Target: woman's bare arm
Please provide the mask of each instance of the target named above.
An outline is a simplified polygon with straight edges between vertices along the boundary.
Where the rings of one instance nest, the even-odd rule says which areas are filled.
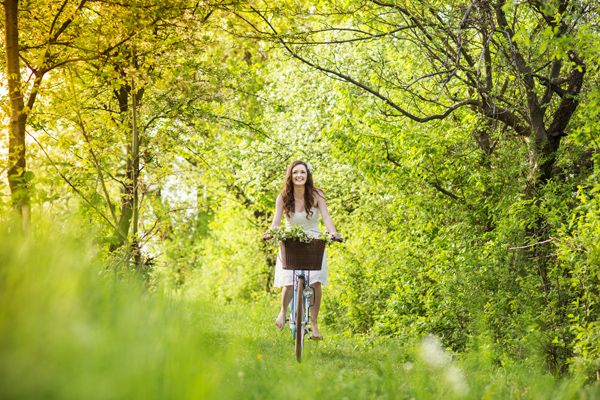
[[[279,194],[276,200],[276,205],[275,214],[270,229],[278,228],[281,224],[284,206],[283,201],[281,194]]]
[[[334,237],[341,238],[341,236],[336,230],[335,226],[331,217],[328,210],[325,199],[324,194],[321,190],[317,190],[317,204],[322,216],[323,221],[327,229]]]
[[[281,194],[277,197],[276,201],[276,205],[275,214],[273,218],[273,221],[270,227],[270,229],[272,229],[279,228],[281,224],[283,213],[283,200]],[[262,236],[266,239],[270,239],[270,234],[266,233]]]

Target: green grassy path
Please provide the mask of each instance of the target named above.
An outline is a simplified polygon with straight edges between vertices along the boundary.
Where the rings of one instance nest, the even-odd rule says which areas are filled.
[[[109,276],[103,266],[95,263],[93,255],[83,255],[78,245],[72,246],[37,240],[15,247],[10,245],[10,238],[3,238],[0,247],[0,399],[71,399],[75,400],[144,399],[373,399],[588,399],[600,397],[598,385],[586,386],[572,379],[557,380],[530,367],[513,365],[502,368],[492,362],[484,348],[454,360],[433,341],[412,345],[392,339],[377,339],[337,334],[324,327],[325,341],[307,343],[303,364],[295,363],[293,342],[289,331],[280,332],[273,326],[277,305],[270,303],[219,305],[187,295],[176,296],[142,291],[139,283]]]
[[[346,336],[323,330],[327,334],[324,341],[307,343],[303,364],[297,364],[294,358],[294,345],[289,331],[279,332],[273,324],[277,306],[256,305],[252,306],[230,306],[211,316],[216,320],[216,331],[236,333],[221,339],[221,346],[228,349],[228,358],[222,365],[224,369],[217,391],[219,398],[278,399],[304,399],[308,398],[343,399],[573,399],[596,398],[599,394],[597,386],[584,388],[577,381],[565,379],[560,380],[523,366],[500,368],[490,361],[483,351],[456,359],[444,352],[435,340],[426,340],[414,346],[400,343],[392,339],[372,339],[356,336]]]

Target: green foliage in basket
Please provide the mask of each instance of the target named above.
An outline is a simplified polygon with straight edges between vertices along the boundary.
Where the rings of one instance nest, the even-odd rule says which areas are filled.
[[[328,244],[332,241],[328,234],[323,233],[309,232],[303,230],[305,229],[297,224],[287,230],[278,228],[268,230],[268,232],[271,236],[270,242],[274,244],[279,244],[287,239],[291,239],[297,241],[308,243],[314,239],[318,239],[325,240]]]

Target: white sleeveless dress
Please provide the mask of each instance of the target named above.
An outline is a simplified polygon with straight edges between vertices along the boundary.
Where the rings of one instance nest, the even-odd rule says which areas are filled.
[[[289,229],[297,224],[310,234],[316,236],[320,234],[319,223],[320,214],[318,208],[312,208],[312,215],[308,216],[305,210],[297,213],[291,213],[290,218],[285,218],[285,228]],[[280,253],[279,255],[278,253],[275,271],[274,283],[274,287],[292,286],[293,270],[283,270]],[[319,271],[310,271],[310,283],[320,282],[323,286],[327,286],[327,272],[326,253],[325,251],[322,264],[322,269]]]

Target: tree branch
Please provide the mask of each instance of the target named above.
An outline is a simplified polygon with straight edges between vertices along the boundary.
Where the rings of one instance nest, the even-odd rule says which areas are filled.
[[[433,187],[441,193],[457,201],[466,205],[466,201],[462,198],[447,190],[443,188],[437,180],[434,182],[422,177],[425,182]],[[406,168],[401,164],[393,158],[391,157],[387,141],[383,138],[385,144],[386,152],[386,160],[392,163],[400,169],[405,170]]]
[[[116,225],[118,227],[118,219],[115,213],[113,204],[112,204],[109,193],[108,193],[99,162],[94,152],[88,135],[80,113],[78,100],[73,83],[73,79],[70,69],[69,71],[70,78],[71,84],[71,89],[73,94],[73,98],[75,102],[75,110],[78,120],[78,124],[85,139],[89,147],[88,151],[92,157],[95,166],[97,170],[98,175],[104,194],[106,200],[110,211]],[[125,238],[124,232],[119,231],[119,234]]]
[[[67,19],[56,32],[55,34],[50,37],[49,44],[54,44],[58,38],[68,27],[72,23],[74,19],[74,15],[81,11],[83,7],[88,0],[82,0],[81,2],[73,13],[72,16]],[[52,25],[51,30],[52,30],[56,21],[56,18]],[[64,3],[59,12],[60,15],[64,6]],[[58,18],[58,15],[55,17]],[[51,31],[49,32],[51,35]]]
[[[56,164],[49,155],[41,144],[32,134],[27,131],[27,135],[29,136],[36,142],[51,164],[56,170],[59,175],[78,195],[100,215],[124,240],[128,239],[122,235],[121,231],[115,226],[112,223],[105,214],[100,211],[91,201],[87,199],[79,189],[60,171]]]
[[[70,0],[65,0],[59,9],[57,13],[56,13],[50,28],[49,31],[49,36],[51,36],[54,29],[54,27],[59,17],[62,13],[63,12],[65,7],[69,1]]]
[[[586,71],[586,67],[582,60],[573,51],[569,50],[567,53],[570,59],[575,65],[571,73],[569,85],[563,97],[559,106],[555,112],[552,122],[548,130],[548,135],[551,137],[556,137],[565,136],[564,130],[565,130],[579,102],[578,97],[583,85],[583,78]]]
[[[495,119],[502,122],[506,125],[512,128],[518,135],[526,137],[530,136],[531,130],[528,125],[523,125],[519,118],[514,114],[508,110],[497,106],[492,107],[488,106],[484,106],[483,103],[480,103],[479,111],[488,118]]]
[[[552,71],[550,79],[537,74],[532,75],[536,78],[544,85],[547,87],[545,92],[540,103],[543,106],[547,105],[550,101],[553,93],[558,94],[561,98],[565,96],[566,91],[563,89],[554,81],[560,72],[562,64],[557,66],[554,65]],[[558,64],[561,64],[559,60],[557,60]],[[555,74],[555,70],[559,71]]]

